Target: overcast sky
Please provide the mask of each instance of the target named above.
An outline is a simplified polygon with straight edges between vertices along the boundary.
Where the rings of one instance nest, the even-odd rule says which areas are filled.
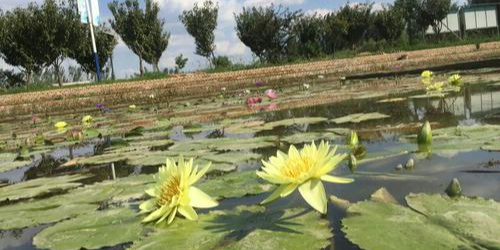
[[[233,13],[239,13],[244,6],[264,5],[273,3],[276,4],[281,4],[294,10],[300,9],[307,13],[312,13],[316,11],[322,13],[337,9],[342,5],[348,2],[343,0],[218,0],[220,8],[219,11],[218,26],[216,32],[216,55],[224,55],[228,56],[235,62],[248,62],[253,60],[250,50],[243,44],[239,40],[234,29],[235,23]],[[193,39],[185,30],[182,24],[179,22],[178,17],[183,11],[191,8],[195,2],[204,2],[200,0],[154,0],[160,4],[161,9],[160,16],[166,20],[165,29],[172,34],[168,48],[163,55],[160,62],[160,68],[174,67],[174,58],[181,53],[185,56],[189,58],[187,69],[192,70],[206,67],[207,63],[205,59],[194,54],[195,48]],[[138,58],[120,41],[114,51],[115,69],[118,77],[122,78],[127,77],[138,71]],[[20,6],[24,6],[28,3],[35,0],[0,0],[0,9],[7,10]],[[110,23],[107,21],[111,18],[111,14],[106,5],[113,0],[99,0],[101,16],[101,22]],[[384,3],[391,3],[393,0],[378,0],[377,5]],[[0,68],[10,68],[2,61],[0,61]]]

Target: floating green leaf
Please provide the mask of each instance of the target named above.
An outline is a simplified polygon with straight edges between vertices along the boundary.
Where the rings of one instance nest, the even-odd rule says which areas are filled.
[[[375,112],[373,113],[363,113],[351,114],[346,116],[333,119],[331,121],[337,124],[350,123],[358,123],[371,120],[375,120],[388,118],[391,116]]]
[[[0,202],[5,201],[13,201],[21,199],[33,198],[36,197],[46,195],[53,193],[59,193],[81,186],[83,184],[75,182],[90,177],[89,175],[78,175],[68,175],[50,178],[41,178],[23,182],[1,188],[0,189]]]
[[[169,150],[176,151],[181,151],[183,152],[201,150],[228,151],[233,151],[254,149],[261,148],[272,147],[276,145],[275,142],[278,138],[275,136],[261,136],[263,137],[243,138],[227,138],[205,139],[179,142],[172,146]]]
[[[340,137],[333,133],[308,132],[310,133],[298,133],[284,137],[281,140],[291,144],[309,143],[313,141],[323,140],[327,140],[328,141],[333,140],[338,138]]]
[[[438,194],[433,195],[421,194],[412,194],[406,197],[411,209],[394,203],[381,200],[377,201],[365,201],[354,204],[348,210],[348,217],[342,220],[344,226],[342,230],[346,233],[347,238],[362,248],[374,250],[435,249],[439,250],[472,249],[498,249],[500,245],[500,240],[497,236],[500,229],[500,204],[491,200],[486,200],[478,198],[451,198]]]
[[[214,250],[218,249],[237,250],[264,250],[285,249],[289,250],[302,249],[322,249],[331,244],[329,240],[332,236],[328,221],[320,218],[320,214],[302,209],[289,209],[282,211],[267,211],[262,207],[253,206],[251,207],[238,207],[230,211],[214,211],[207,214],[202,214],[196,222],[185,220],[177,220],[168,227],[162,228],[150,236],[145,238],[130,247],[135,250],[161,249],[167,246],[169,250],[185,249],[196,250]]]
[[[258,194],[268,192],[273,186],[266,183],[260,181],[257,177],[255,171],[245,171],[243,172],[237,172],[218,177],[201,182],[198,186],[208,194],[213,197],[226,198],[243,197],[241,196]]]
[[[107,181],[70,190],[67,194],[53,196],[49,198],[16,203],[11,205],[2,206],[0,210],[0,229],[4,229],[21,228],[60,221],[65,219],[72,218],[78,215],[84,214],[95,211],[103,202],[108,201],[112,203],[121,203],[142,198],[144,194],[144,190],[154,181],[152,175],[139,175],[120,179],[116,181]]]
[[[0,173],[3,172],[9,171],[31,164],[31,161],[15,161],[18,156],[18,154],[12,153],[1,153],[0,156]]]
[[[124,243],[131,242],[139,239],[144,227],[140,224],[141,218],[136,210],[125,208],[116,208],[88,213],[66,221],[61,222],[42,231],[34,237],[33,243],[38,248],[55,250],[82,249],[97,249],[108,246],[113,246]]]

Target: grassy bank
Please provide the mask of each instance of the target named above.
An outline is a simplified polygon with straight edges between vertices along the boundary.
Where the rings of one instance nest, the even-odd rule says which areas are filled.
[[[301,64],[305,63],[327,61],[341,59],[352,58],[365,55],[391,53],[404,51],[408,52],[429,49],[442,48],[465,45],[486,43],[500,40],[498,36],[480,36],[478,37],[472,37],[462,40],[457,40],[443,39],[437,40],[431,39],[420,41],[417,43],[411,44],[404,42],[394,45],[385,45],[366,43],[355,50],[344,50],[336,52],[334,56],[330,55],[326,55],[310,59],[297,59],[276,64],[254,63],[246,65],[240,64],[235,64],[229,67],[213,69],[207,69],[203,72],[210,73],[219,73],[262,68]],[[22,93],[35,92],[47,90],[76,88],[88,86],[101,85],[159,79],[163,79],[170,76],[164,73],[156,73],[150,72],[141,77],[136,77],[129,79],[108,80],[100,82],[94,82],[86,84],[70,85],[59,87],[46,83],[37,83],[15,88],[5,89],[0,89],[0,95]]]

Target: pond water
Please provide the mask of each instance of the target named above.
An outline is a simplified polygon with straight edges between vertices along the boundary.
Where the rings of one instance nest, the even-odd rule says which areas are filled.
[[[255,143],[246,139],[269,137],[274,142],[267,146],[242,146],[240,152],[259,155],[263,159],[267,159],[279,149],[286,151],[291,143],[301,148],[304,143],[327,134],[331,144],[345,145],[344,132],[351,130],[357,131],[361,143],[366,149],[366,154],[353,173],[344,161],[333,173],[338,176],[355,178],[355,182],[351,184],[325,184],[327,196],[333,195],[353,203],[367,199],[379,188],[384,187],[402,204],[406,204],[405,196],[411,193],[442,193],[454,178],[459,179],[464,195],[486,197],[500,202],[500,156],[498,144],[494,150],[482,147],[500,136],[500,109],[500,83],[484,81],[477,84],[468,84],[460,93],[450,93],[445,97],[418,98],[423,92],[419,90],[396,96],[384,96],[345,101],[328,105],[312,106],[275,111],[267,111],[235,118],[201,123],[192,123],[184,126],[169,122],[159,115],[163,109],[149,109],[146,104],[140,111],[129,112],[125,109],[104,114],[95,111],[93,128],[102,135],[81,143],[67,141],[55,143],[51,146],[31,146],[31,152],[35,152],[27,165],[0,173],[2,183],[17,184],[45,177],[53,177],[84,172],[93,176],[78,182],[88,185],[112,179],[113,173],[110,163],[113,162],[116,178],[123,178],[140,174],[154,174],[161,163],[140,164],[146,160],[136,156],[132,160],[130,154],[161,156],[164,152],[163,160],[179,144],[186,147],[185,152],[195,152],[201,148],[185,146],[187,142],[200,143],[207,139],[233,138],[245,145]],[[81,115],[45,118],[36,126],[31,121],[4,123],[0,128],[7,152],[38,131],[46,134],[45,139],[57,137],[57,132],[51,131],[53,122],[60,120],[77,123]],[[49,223],[20,229],[0,230],[0,249],[39,249],[32,244],[33,236],[53,224]],[[348,240],[341,229],[345,211],[329,202],[327,216],[334,235],[328,249],[354,250],[359,248]],[[431,153],[420,154],[413,138],[424,121],[431,122],[435,137],[435,147]],[[266,192],[258,194],[221,200],[217,210],[232,209],[237,206],[257,204],[270,194]],[[310,208],[297,191],[291,195],[268,206],[270,210],[277,210],[295,207]],[[209,178],[216,179],[232,171],[243,171],[260,169],[260,160],[248,159],[234,163],[238,167],[212,173]],[[357,122],[336,123],[334,119],[358,113],[384,113],[387,117]],[[275,126],[268,129],[255,129],[259,126],[288,119],[307,117],[326,118],[311,123],[303,122]],[[129,142],[128,147],[135,147],[130,151],[125,151],[125,156],[117,157],[119,137]],[[94,157],[102,155],[101,161],[63,165],[69,161]],[[219,156],[237,150],[223,149],[213,144],[209,152]],[[475,134],[474,128],[480,130],[489,125],[493,126],[481,133],[491,133],[479,138],[471,138],[467,133]],[[398,164],[404,164],[410,159],[416,160],[414,169],[395,169]],[[124,136],[128,131],[140,126],[145,127],[140,136]],[[122,249],[131,244],[119,244],[111,249]],[[260,123],[260,125],[243,127],[238,124]],[[339,147],[338,152],[349,152],[345,147]],[[17,202],[4,202],[0,205],[9,206]],[[130,164],[137,157],[139,164]]]

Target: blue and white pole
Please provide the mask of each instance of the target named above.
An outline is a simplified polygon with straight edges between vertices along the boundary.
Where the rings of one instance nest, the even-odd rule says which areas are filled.
[[[92,8],[89,0],[85,0],[86,10],[87,10],[90,30],[92,43],[92,51],[94,59],[97,77],[97,81],[101,81],[101,72],[100,67],[99,58],[96,45],[94,31],[93,22],[94,18],[93,17]]]

